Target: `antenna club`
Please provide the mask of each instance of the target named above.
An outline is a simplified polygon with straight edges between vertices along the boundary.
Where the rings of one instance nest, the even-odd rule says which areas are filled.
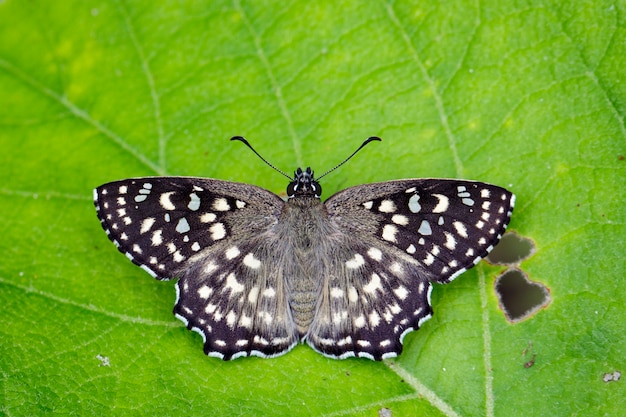
[[[245,144],[249,145],[248,141],[243,137],[241,136],[234,136],[230,139],[231,141],[235,140],[243,142]]]
[[[357,154],[359,151],[369,143],[373,141],[382,141],[382,139],[378,137],[374,136],[371,136],[362,143],[353,153],[340,163],[334,167],[324,173],[317,178],[317,180],[318,180],[335,170],[344,164]]]
[[[230,139],[231,141],[235,140],[239,141],[243,143],[265,163],[273,169],[291,180],[292,178],[284,172],[276,167],[268,161],[256,151],[244,137],[240,136],[234,136]]]

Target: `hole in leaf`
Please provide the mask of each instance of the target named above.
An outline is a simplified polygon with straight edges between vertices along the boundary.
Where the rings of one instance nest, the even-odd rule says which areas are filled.
[[[549,289],[540,283],[529,280],[526,275],[520,269],[510,269],[497,278],[495,284],[495,291],[499,301],[499,305],[508,320],[512,322],[518,322],[527,318],[550,303],[550,294]]]
[[[491,264],[516,264],[523,260],[528,258],[534,254],[535,250],[535,245],[532,240],[521,236],[513,232],[505,234],[493,250],[486,258]]]

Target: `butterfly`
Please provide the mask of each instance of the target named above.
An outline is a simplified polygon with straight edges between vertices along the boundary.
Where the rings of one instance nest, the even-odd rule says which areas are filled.
[[[107,235],[123,254],[159,281],[177,278],[174,313],[187,327],[203,336],[205,354],[227,360],[245,356],[276,357],[303,341],[327,357],[342,359],[353,356],[380,360],[401,354],[404,335],[419,328],[433,314],[430,298],[433,283],[446,284],[476,264],[492,250],[503,234],[511,217],[515,196],[504,188],[480,182],[451,179],[404,179],[354,186],[334,194],[322,203],[319,179],[347,161],[365,145],[380,138],[370,137],[346,160],[317,179],[310,168],[296,170],[293,178],[269,164],[244,138],[235,136],[269,165],[289,178],[286,200],[257,186],[215,179],[187,177],[155,177],[133,178],[107,183],[93,190],[97,214]]]

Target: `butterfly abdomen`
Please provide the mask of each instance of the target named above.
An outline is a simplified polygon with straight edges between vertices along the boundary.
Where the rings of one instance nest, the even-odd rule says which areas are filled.
[[[289,200],[285,206],[277,226],[279,239],[284,248],[284,252],[290,266],[285,272],[285,277],[289,291],[289,303],[298,332],[301,338],[306,334],[313,319],[317,306],[322,285],[324,281],[324,266],[318,260],[323,256],[324,249],[321,245],[327,235],[332,232],[328,228],[328,216],[325,208],[319,199],[312,196],[298,198]],[[289,227],[282,227],[278,225],[289,225]]]

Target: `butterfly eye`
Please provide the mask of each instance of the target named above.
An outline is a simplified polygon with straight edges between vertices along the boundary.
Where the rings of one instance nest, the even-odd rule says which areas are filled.
[[[297,184],[298,184],[297,181],[293,181],[288,184],[287,191],[288,198],[290,198],[294,196],[296,192]]]
[[[320,184],[316,181],[312,181],[311,186],[313,190],[316,197],[319,199],[322,193],[322,188]]]

